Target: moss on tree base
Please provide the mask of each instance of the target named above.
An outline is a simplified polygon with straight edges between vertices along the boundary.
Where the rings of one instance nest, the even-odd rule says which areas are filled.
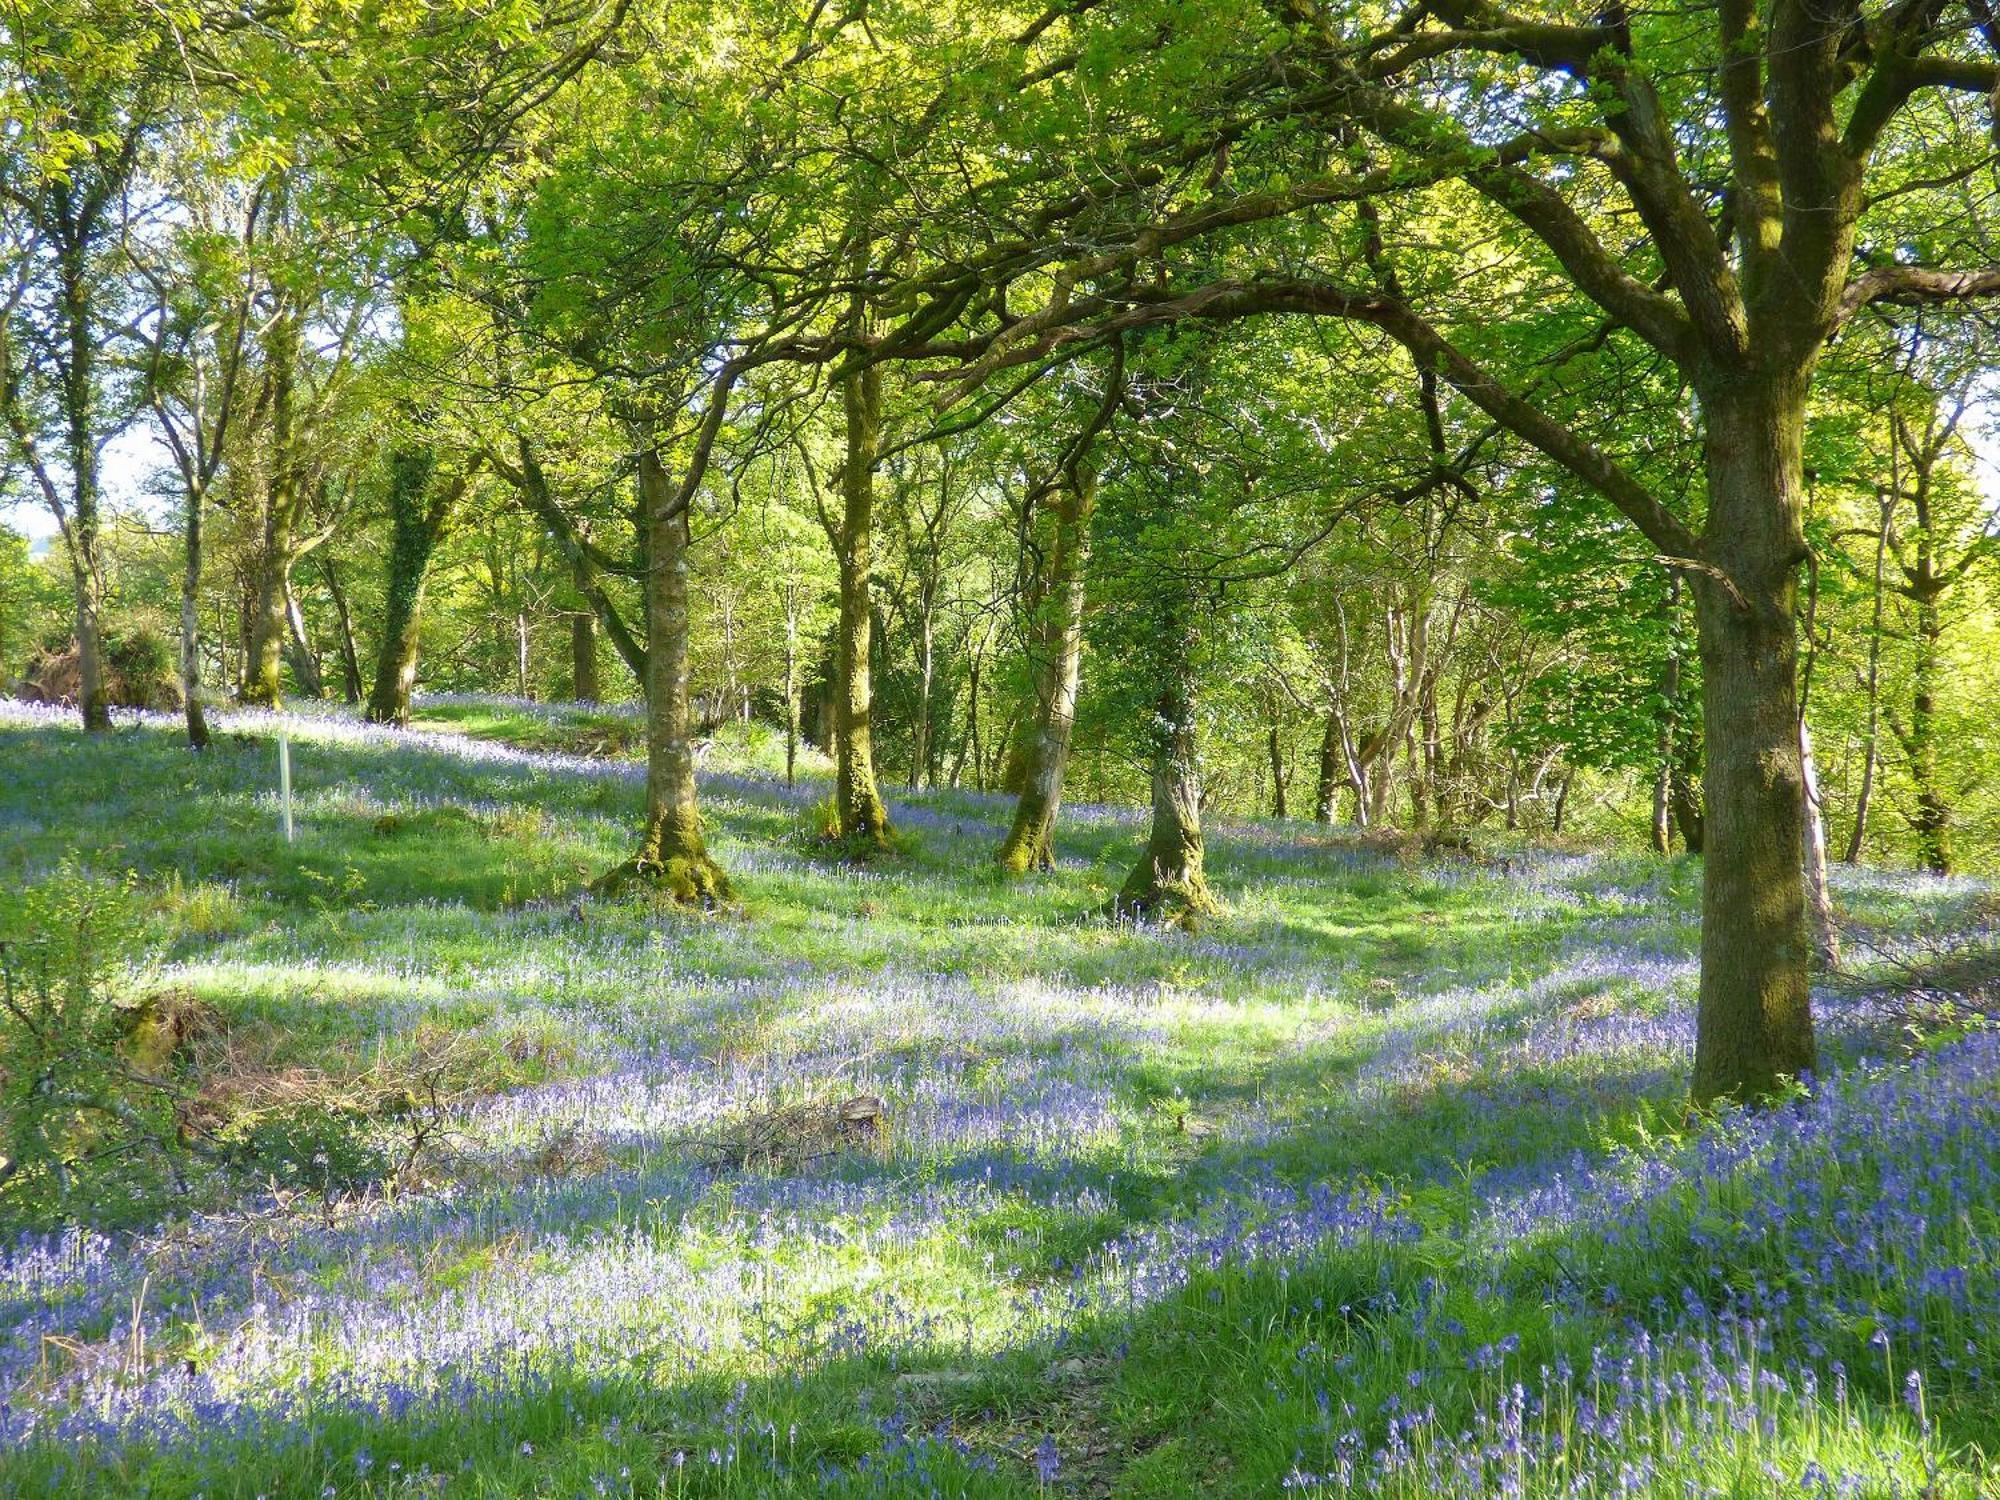
[[[1029,839],[1016,840],[1010,837],[997,854],[996,863],[1003,873],[1012,876],[1025,876],[1031,873],[1046,872],[1054,868],[1053,851],[1048,841]]]
[[[1109,906],[1110,914],[1123,919],[1149,921],[1193,931],[1203,920],[1220,915],[1224,908],[1199,871],[1167,878],[1148,865],[1136,869]]]
[[[608,900],[640,893],[667,896],[681,904],[711,909],[733,901],[734,893],[727,876],[714,861],[704,854],[691,857],[676,856],[661,860],[639,857],[623,862],[590,884],[591,895]]]

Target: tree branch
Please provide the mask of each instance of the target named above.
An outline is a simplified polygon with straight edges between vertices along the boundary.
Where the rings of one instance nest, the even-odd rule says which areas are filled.
[[[1954,272],[1930,267],[1896,265],[1872,268],[1849,282],[1840,298],[1836,328],[1868,304],[1885,303],[1908,307],[1968,300],[2000,294],[2000,266]]]

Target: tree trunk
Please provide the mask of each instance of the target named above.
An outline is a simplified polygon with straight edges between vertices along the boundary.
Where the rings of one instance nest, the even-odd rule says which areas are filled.
[[[919,690],[908,783],[913,790],[924,785],[930,773],[932,722],[932,702],[935,672],[935,629],[932,603],[928,589],[921,608],[918,630]]]
[[[1916,838],[1918,858],[1925,869],[1938,874],[1950,873],[1952,863],[1950,802],[1943,791],[1937,763],[1936,713],[1936,687],[1941,651],[1942,623],[1935,597],[1921,594],[1917,601],[1917,621],[1911,709],[1907,738],[1909,769],[1914,792],[1915,810],[1910,821]]]
[[[383,631],[374,681],[365,715],[370,722],[406,727],[417,674],[421,632],[421,612],[429,564],[442,528],[442,510],[430,504],[430,491],[435,479],[435,453],[428,445],[400,448],[391,455],[388,497],[391,530],[385,589]]]
[[[1805,377],[1761,372],[1713,379],[1703,398],[1709,504],[1707,561],[1720,572],[1695,574],[1699,638],[1704,674],[1706,840],[1699,1000],[1693,1090],[1696,1101],[1761,1098],[1814,1066],[1803,867],[1803,784],[1797,711],[1796,572],[1804,557],[1801,454]]]
[[[1151,767],[1152,821],[1147,847],[1116,898],[1113,907],[1119,915],[1154,918],[1188,927],[1221,909],[1206,881],[1200,811],[1200,785],[1196,753],[1192,687],[1182,666],[1171,673],[1157,703],[1158,725]]]
[[[985,658],[990,639],[989,634],[983,633],[973,649],[968,669],[968,710],[966,734],[961,747],[959,764],[955,765],[952,777],[953,787],[959,785],[965,757],[969,754],[977,789],[984,791],[980,720],[982,681]]]
[[[675,510],[672,490],[655,449],[640,454],[639,479],[647,542],[647,806],[639,850],[634,858],[603,876],[593,888],[600,894],[613,895],[638,884],[657,889],[684,903],[711,906],[731,897],[727,878],[706,851],[698,805],[688,688],[691,623],[688,583],[689,516],[685,507]]]
[[[344,701],[350,705],[358,704],[362,700],[364,690],[350,607],[331,559],[321,555],[320,570],[334,605],[338,630]]]
[[[79,656],[79,710],[83,728],[90,733],[111,728],[103,664],[101,613],[105,594],[104,573],[99,548],[99,450],[92,422],[96,398],[97,343],[90,325],[89,276],[80,250],[62,255],[62,312],[70,354],[61,381],[71,485],[71,525],[66,528],[77,609],[76,637]]]
[[[1315,820],[1322,825],[1330,825],[1334,822],[1337,797],[1342,780],[1342,762],[1344,758],[1339,737],[1340,719],[1336,712],[1329,709],[1319,751],[1315,806]]]
[[[1038,659],[1030,663],[1040,715],[1015,742],[1024,749],[1018,799],[1012,824],[997,856],[1001,868],[1013,874],[1053,868],[1053,839],[1072,740],[1079,689],[1090,525],[1096,497],[1095,470],[1079,462],[1061,485],[1056,512],[1057,528],[1049,565],[1049,577],[1031,633]]]
[[[1814,952],[1823,968],[1834,969],[1840,964],[1839,934],[1830,892],[1824,819],[1810,729],[1801,718],[1799,732],[1804,828],[1804,874]]]
[[[1688,853],[1701,855],[1706,845],[1706,827],[1700,791],[1701,769],[1700,747],[1694,736],[1684,733],[1679,736],[1670,781],[1671,796],[1675,826]]]
[[[1452,820],[1449,792],[1442,775],[1442,747],[1437,692],[1437,667],[1428,664],[1420,678],[1419,709],[1416,720],[1420,740],[1412,755],[1413,800],[1417,809],[1417,827],[1424,828],[1433,823],[1442,828],[1448,826]]]
[[[262,535],[252,599],[242,697],[246,703],[276,709],[282,699],[281,664],[287,625],[285,604],[294,552],[299,477],[295,460],[294,384],[298,337],[296,317],[286,312],[275,321],[266,345],[272,376],[269,472],[265,479]]]
[[[872,514],[874,499],[874,467],[881,411],[881,372],[873,366],[846,377],[842,383],[846,452],[841,471],[843,511],[838,538],[839,590],[837,803],[840,835],[857,850],[886,847],[891,837],[889,819],[876,782],[872,736]]]
[[[800,609],[789,597],[786,602],[783,662],[783,687],[785,718],[785,773],[787,786],[795,785],[796,762],[801,718],[799,667],[800,649],[799,637]]]
[[[1272,817],[1282,821],[1288,817],[1286,801],[1286,772],[1279,729],[1274,723],[1267,729],[1267,749],[1272,781]]]
[[[1366,804],[1366,816],[1357,816],[1357,822],[1363,826],[1374,827],[1388,825],[1390,806],[1395,786],[1395,764],[1392,751],[1385,742],[1384,750],[1370,770]],[[1357,799],[1357,813],[1362,805]]]
[[[1880,660],[1884,604],[1884,580],[1887,543],[1895,504],[1895,487],[1885,487],[1879,499],[1880,516],[1872,584],[1872,607],[1866,683],[1867,718],[1862,775],[1850,835],[1843,857],[1844,864],[1858,864],[1863,849],[1880,755]]]
[[[285,603],[290,663],[302,690],[308,697],[316,699],[324,696],[324,684],[318,657],[312,647],[296,592],[291,586],[288,577],[285,589]]]
[[[201,692],[200,634],[198,612],[203,553],[203,498],[200,484],[191,484],[186,495],[183,535],[184,549],[180,604],[180,675],[189,748],[199,751],[209,747],[209,734]]]
[[[571,629],[572,683],[573,697],[579,702],[594,703],[600,700],[601,688],[598,667],[598,635],[596,614],[589,604],[587,589],[589,583],[588,564],[580,555],[572,559],[572,573],[583,607],[572,612],[570,620]]]
[[[597,621],[642,690],[648,678],[644,644],[636,638],[599,581],[599,566],[592,561],[587,536],[555,499],[532,446],[525,436],[517,436],[518,469],[494,457],[496,465],[572,563],[574,584],[590,607]],[[638,524],[643,546],[643,521]]]
[[[1680,692],[1680,665],[1678,651],[1671,638],[1673,617],[1679,596],[1679,585],[1676,579],[1671,585],[1666,602],[1670,638],[1660,677],[1660,703],[1656,745],[1656,766],[1652,815],[1651,838],[1654,851],[1663,856],[1671,851],[1674,763],[1676,750],[1677,708]]]
[[[258,585],[253,601],[243,693],[245,703],[274,709],[281,704],[283,651],[287,627],[284,604],[286,568],[290,545],[289,526],[267,523]]]

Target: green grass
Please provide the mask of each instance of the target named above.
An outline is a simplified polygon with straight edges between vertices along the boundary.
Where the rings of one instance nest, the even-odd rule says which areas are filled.
[[[1337,1474],[1350,1426],[1378,1447],[1416,1390],[1452,1433],[1562,1359],[1577,1371],[1642,1327],[1666,1349],[1684,1292],[1697,1287],[1708,1201],[1675,1187],[1614,1231],[1555,1218],[1501,1232],[1509,1196],[1563,1169],[1603,1189],[1709,1139],[1681,1110],[1699,867],[1635,856],[1426,862],[1375,855],[1321,829],[1250,821],[1211,829],[1211,874],[1227,913],[1192,936],[1099,919],[1140,840],[1132,814],[1084,809],[1065,822],[1057,871],[1018,883],[992,869],[1005,803],[949,791],[899,803],[904,852],[865,870],[840,865],[798,834],[820,787],[770,780],[770,741],[717,747],[704,797],[714,852],[742,891],[741,908],[716,915],[579,899],[584,882],[628,854],[642,789],[607,732],[631,717],[490,702],[426,705],[435,741],[294,725],[298,842],[278,832],[271,739],[249,719],[198,758],[150,727],[87,740],[65,728],[0,722],[0,873],[34,882],[64,859],[139,876],[164,983],[193,993],[240,1052],[268,1069],[378,1066],[449,1034],[475,1059],[455,1147],[418,1191],[224,1225],[206,1267],[171,1235],[116,1246],[110,1286],[0,1304],[0,1337],[57,1329],[15,1398],[72,1378],[129,1333],[140,1284],[145,1347],[102,1390],[155,1390],[184,1362],[216,1381],[248,1425],[195,1443],[34,1446],[0,1461],[0,1491],[190,1496],[946,1493],[1273,1494],[1288,1475]],[[1988,1387],[1929,1364],[1922,1423],[1857,1326],[1832,1353],[1786,1333],[1766,1358],[1791,1368],[1844,1355],[1853,1377],[1842,1401],[1767,1392],[1756,1432],[1685,1441],[1703,1399],[1625,1435],[1655,1493],[1783,1493],[1807,1464],[1967,1496],[1995,1476],[1979,1444],[2000,1420]],[[475,1399],[441,1398],[424,1361],[371,1365],[372,1319],[427,1318],[465,1338],[464,1309],[541,1306],[552,1309]],[[882,1139],[775,1171],[715,1169],[702,1147],[772,1105],[856,1092],[885,1099]],[[1315,1193],[1378,1206],[1395,1230],[1349,1237],[1331,1221],[1269,1256],[1230,1253],[1121,1302],[1120,1278],[1207,1234],[1232,1245],[1302,1209]],[[1962,919],[1979,890],[1888,877],[1851,880],[1842,901],[1884,931]],[[1999,1224],[1982,1196],[1939,1220],[1925,1251],[1979,1274]],[[341,1404],[330,1382],[372,1369],[421,1393],[397,1416]],[[348,1311],[281,1336],[257,1330],[311,1293]],[[301,1376],[313,1406],[265,1429],[254,1418]],[[1884,1045],[1861,1020],[1828,1028],[1836,1060]],[[458,739],[574,754],[536,761],[455,754]],[[657,1309],[617,1278],[641,1264],[660,1278]],[[1033,1456],[1048,1441],[1060,1468],[1044,1486]]]

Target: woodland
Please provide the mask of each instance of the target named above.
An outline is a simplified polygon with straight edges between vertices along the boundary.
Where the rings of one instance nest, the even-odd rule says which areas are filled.
[[[2000,309],[2000,21],[1985,0],[1722,0],[1648,8],[1450,0],[0,0],[0,1491],[58,1495],[1966,1495],[2000,1484]]]

